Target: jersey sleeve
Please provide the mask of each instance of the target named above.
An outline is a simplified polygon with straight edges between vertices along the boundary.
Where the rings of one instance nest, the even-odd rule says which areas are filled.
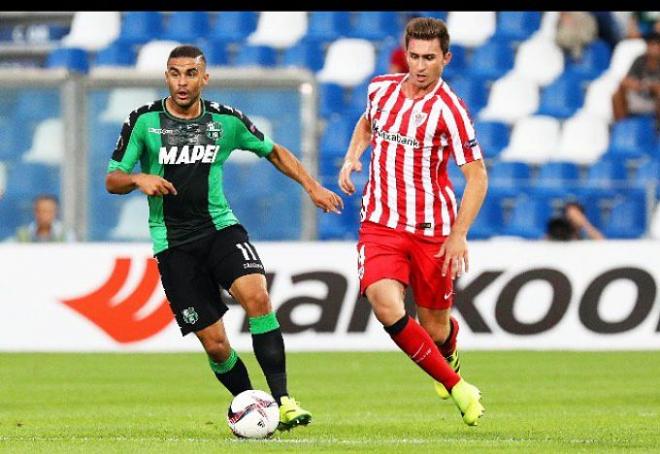
[[[124,123],[114,151],[108,165],[107,172],[111,172],[115,170],[121,170],[128,173],[132,172],[144,149],[144,138],[143,123],[137,111],[132,112]]]
[[[259,130],[251,121],[248,117],[235,108],[237,125],[235,131],[235,148],[251,151],[260,157],[264,157],[268,155],[272,152],[274,145],[272,139]]]
[[[461,166],[467,163],[483,158],[481,149],[476,136],[476,132],[469,114],[467,107],[461,99],[454,95],[446,99],[446,105],[442,110],[442,118],[448,134],[448,144],[457,165]]]

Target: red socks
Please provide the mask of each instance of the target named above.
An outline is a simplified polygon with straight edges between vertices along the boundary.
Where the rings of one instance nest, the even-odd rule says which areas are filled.
[[[394,341],[413,361],[433,378],[437,381],[441,383],[449,390],[461,379],[446,362],[442,354],[427,332],[412,318],[406,314],[403,318],[385,329],[390,335]]]

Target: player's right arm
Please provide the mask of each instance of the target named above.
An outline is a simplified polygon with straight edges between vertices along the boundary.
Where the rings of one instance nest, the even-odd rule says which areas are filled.
[[[110,193],[117,194],[126,194],[136,189],[138,189],[147,195],[152,196],[160,196],[170,194],[176,195],[177,191],[171,182],[157,175],[153,175],[141,173],[127,173],[121,170],[115,170],[107,174],[106,179],[106,188]]]
[[[366,117],[362,115],[355,126],[348,149],[344,159],[344,163],[339,173],[338,182],[339,186],[345,194],[352,195],[355,191],[355,187],[351,179],[351,173],[354,171],[362,171],[362,165],[360,159],[362,155],[369,145],[371,138],[371,128],[369,122]]]

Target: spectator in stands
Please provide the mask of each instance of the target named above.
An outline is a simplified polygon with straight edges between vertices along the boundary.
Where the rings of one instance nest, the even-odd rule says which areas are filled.
[[[623,31],[615,17],[611,11],[591,11],[590,13],[597,21],[598,36],[597,38],[607,43],[611,51],[613,51],[617,44],[623,37]]]
[[[15,240],[19,242],[26,243],[55,242],[72,242],[76,240],[75,235],[71,232],[66,230],[61,222],[57,219],[59,206],[58,199],[53,195],[43,194],[36,197],[33,204],[34,214],[34,221],[27,225],[19,227],[17,230]]]
[[[390,58],[389,73],[407,73],[409,69],[406,58],[406,55],[403,47],[399,46],[391,52]]]
[[[627,38],[631,39],[643,37],[654,31],[660,33],[660,11],[633,11],[629,17],[628,22]]]
[[[565,11],[560,12],[555,39],[557,45],[570,55],[575,60],[580,60],[585,47],[596,39],[598,31],[597,21],[592,14],[582,11]]]
[[[549,220],[547,226],[546,239],[557,241],[565,241],[585,239],[600,240],[605,238],[603,234],[589,221],[585,214],[583,206],[576,202],[567,202],[563,209],[563,215],[560,217],[554,217]]]
[[[619,120],[633,114],[656,114],[656,128],[660,123],[660,32],[653,31],[646,36],[647,46],[646,52],[635,59],[625,78],[621,82],[618,89],[613,96],[613,112],[615,120]]]

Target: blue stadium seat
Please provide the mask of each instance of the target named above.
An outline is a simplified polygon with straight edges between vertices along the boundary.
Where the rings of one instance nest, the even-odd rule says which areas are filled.
[[[32,197],[41,193],[48,193],[58,195],[60,192],[59,169],[53,167],[45,164],[35,163],[15,162],[8,168],[7,185],[7,194],[12,194],[17,196]]]
[[[449,80],[453,80],[456,76],[461,75],[465,72],[466,66],[466,51],[465,47],[455,44],[450,45],[450,50],[452,54],[452,58],[449,64],[444,68],[443,73],[443,77]]]
[[[218,13],[213,25],[210,29],[207,38],[214,41],[220,41],[224,43],[238,43],[243,41],[256,29],[258,17],[256,12],[249,11],[231,12],[227,11]]]
[[[460,167],[453,162],[453,160],[450,160],[447,165],[447,172],[457,198],[461,198],[463,194],[465,187],[465,177]]]
[[[529,239],[540,239],[545,235],[547,222],[551,217],[553,213],[552,207],[549,201],[543,197],[537,198],[532,198],[526,195],[522,194],[516,200],[510,219],[506,222],[501,231],[501,235],[514,236],[518,236]]]
[[[99,161],[102,162],[102,168],[105,169],[114,150],[123,125],[115,123],[95,121],[90,123],[89,132],[89,141],[90,145],[89,150],[90,161],[94,163]]]
[[[368,86],[371,80],[372,79],[368,79],[351,89],[347,107],[347,111],[350,117],[356,120],[363,114],[366,109],[367,104]]]
[[[398,32],[400,29],[398,17],[395,12],[387,11],[370,11],[366,12],[358,12],[354,13],[353,29],[349,32],[351,37],[365,39],[375,41],[381,41],[390,36],[397,38]]]
[[[312,40],[300,40],[300,41],[286,50],[283,57],[283,66],[290,66],[306,68],[313,72],[317,72],[323,67],[324,59],[324,52],[320,41]]]
[[[474,125],[478,141],[480,144],[484,158],[496,158],[504,148],[508,145],[510,136],[509,127],[504,123],[493,121],[477,120]],[[468,105],[473,116],[478,111],[470,105]]]
[[[378,48],[376,59],[376,63],[374,73],[377,74],[386,74],[390,72],[390,66],[391,56],[392,52],[400,46],[400,41],[392,37],[388,37],[382,42]]]
[[[162,32],[162,16],[160,12],[154,11],[133,11],[122,13],[121,29],[117,41],[130,45],[140,45],[152,40],[158,39]]]
[[[13,112],[15,124],[22,126],[14,129],[14,138],[17,151],[21,153],[25,151],[30,147],[35,129],[40,122],[48,118],[57,117],[61,116],[60,105],[60,94],[58,89],[38,89],[34,88],[17,90],[16,104]]]
[[[620,120],[614,124],[610,137],[610,144],[607,153],[619,158],[628,159],[636,159],[641,158],[647,155],[651,156],[656,149],[657,143],[653,116],[634,116]]]
[[[571,58],[566,59],[566,72],[574,74],[582,79],[593,80],[609,67],[611,56],[611,51],[607,43],[602,40],[596,40],[585,48],[581,60],[575,63]]]
[[[350,13],[346,11],[333,12],[325,11],[314,11],[310,13],[307,31],[305,39],[309,38],[320,41],[332,41],[348,35],[350,28]]]
[[[498,194],[489,192],[483,204],[468,233],[468,239],[487,239],[493,236],[499,235],[503,224],[503,212],[500,198]]]
[[[596,194],[600,196],[606,196],[613,197],[617,192],[626,189],[627,170],[624,163],[619,160],[603,158],[589,167],[583,186],[579,192],[584,195]]]
[[[453,78],[450,85],[453,91],[464,100],[469,110],[473,114],[479,112],[487,103],[488,90],[483,80],[475,77],[459,77]]]
[[[499,40],[510,40],[521,41],[526,39],[535,31],[539,28],[541,21],[541,13],[536,11],[500,11],[497,15],[497,25],[494,37]]]
[[[646,205],[643,191],[636,192],[631,192],[627,197],[623,197],[616,201],[610,212],[609,218],[602,230],[603,234],[608,238],[619,239],[624,239],[639,238],[644,235],[646,228]]]
[[[318,83],[319,93],[319,112],[322,117],[327,118],[333,114],[342,114],[346,107],[344,101],[344,94],[343,87],[334,83]]]
[[[54,50],[48,55],[45,66],[48,68],[67,68],[68,70],[83,73],[87,73],[89,69],[89,63],[87,53],[84,49],[71,47],[62,47]]]
[[[88,233],[90,241],[106,241],[110,240],[110,232],[117,224],[122,204],[126,199],[118,195],[108,193],[105,189],[105,170],[99,170],[90,174],[90,201],[88,204]],[[99,163],[98,167],[102,167]]]
[[[496,190],[504,196],[514,197],[528,189],[531,185],[531,168],[527,163],[514,161],[494,161],[488,172],[489,178],[489,187]]]
[[[229,53],[227,49],[227,43],[219,40],[199,40],[197,43],[198,47],[203,50],[209,66],[222,66],[229,65]]]
[[[650,159],[643,162],[636,171],[634,176],[632,179],[632,186],[636,188],[647,190],[649,187],[651,188],[655,187],[656,200],[660,200],[660,154],[658,154],[655,159]]]
[[[572,162],[566,162],[556,161],[554,162],[549,162],[541,166],[532,189],[534,195],[539,196],[559,198],[565,197],[569,194],[574,193],[580,188],[580,170],[578,165]]]
[[[538,115],[546,115],[558,118],[565,119],[573,115],[579,107],[583,106],[584,100],[584,96],[579,81],[576,77],[569,74],[565,74],[546,87],[542,90],[539,108],[537,112]]]
[[[11,116],[0,116],[0,161],[14,161],[20,158],[21,154],[24,150],[20,150],[16,148],[16,143],[15,139],[16,137],[15,130],[16,126],[14,122],[14,117],[10,115]]]
[[[321,155],[339,155],[343,156],[347,150],[353,130],[354,124],[346,116],[338,115],[333,115],[327,122],[320,141],[320,151]]]
[[[271,67],[276,65],[276,52],[274,48],[268,46],[258,45],[244,45],[239,50],[236,56],[234,63],[235,66],[258,66]]]
[[[161,39],[177,41],[183,43],[189,43],[208,36],[209,28],[209,20],[208,13],[200,11],[175,11],[170,13],[166,26],[161,35]]]
[[[466,69],[471,76],[492,80],[500,78],[514,66],[514,49],[506,42],[501,42],[490,40],[475,49],[474,49],[470,64]]]
[[[0,219],[3,219],[0,223],[0,241],[14,236],[18,227],[27,224],[32,221],[33,197],[13,193],[8,191],[0,200]]]
[[[136,53],[131,44],[120,41],[115,41],[103,49],[99,50],[96,54],[94,61],[94,66],[133,66],[136,61]]]

